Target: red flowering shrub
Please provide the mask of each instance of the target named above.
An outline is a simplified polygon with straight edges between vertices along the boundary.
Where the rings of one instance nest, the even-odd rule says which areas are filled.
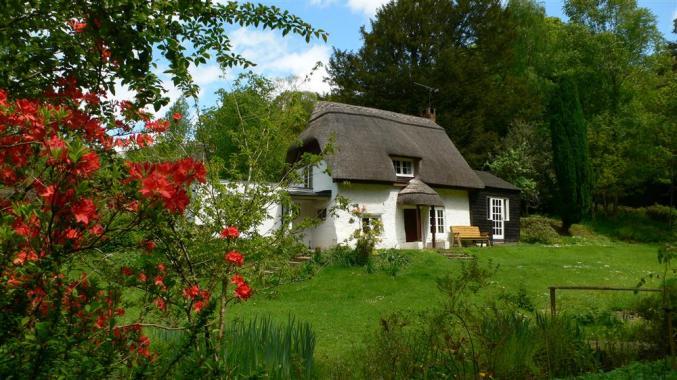
[[[227,239],[234,239],[238,238],[240,233],[239,232],[238,228],[233,226],[229,226],[225,228],[220,232],[220,236]]]
[[[240,253],[236,251],[230,251],[224,257],[226,261],[230,264],[237,266],[242,266],[244,263],[244,256]]]
[[[190,186],[206,181],[206,171],[202,163],[189,158],[162,162],[131,162],[115,152],[113,146],[142,146],[152,141],[147,133],[128,133],[138,120],[146,122],[147,132],[158,133],[167,129],[168,121],[151,121],[143,112],[135,111],[126,103],[121,104],[121,113],[130,119],[105,122],[87,111],[99,103],[98,95],[83,93],[70,81],[63,81],[61,88],[48,94],[45,103],[23,99],[9,100],[5,92],[0,91],[0,355],[10,367],[0,367],[0,378],[7,369],[35,377],[53,370],[62,364],[79,370],[67,376],[84,377],[108,376],[111,366],[122,365],[119,370],[145,365],[155,358],[150,340],[144,333],[149,326],[158,326],[147,313],[151,308],[161,316],[172,310],[185,315],[188,330],[195,334],[203,332],[217,297],[224,306],[231,299],[247,299],[252,291],[239,275],[234,296],[228,293],[229,269],[208,272],[222,277],[223,288],[216,298],[200,284],[201,277],[190,257],[179,227],[185,220],[183,215],[190,202]],[[228,227],[222,234],[228,249],[240,233],[236,227]],[[226,258],[232,265],[243,266],[244,256],[233,250]],[[141,315],[125,313],[125,305],[140,301]],[[75,275],[77,268],[94,267],[93,275]],[[87,24],[73,21],[72,26],[77,33],[86,30]],[[126,138],[113,139],[115,133],[127,133]],[[130,296],[140,291],[147,296]],[[221,312],[219,323],[225,323]]]

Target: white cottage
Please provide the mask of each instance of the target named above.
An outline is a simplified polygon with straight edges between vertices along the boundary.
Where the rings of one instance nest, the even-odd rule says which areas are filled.
[[[329,144],[333,144],[334,152],[318,165],[305,170],[303,184],[288,191],[300,208],[299,220],[305,217],[321,217],[322,224],[304,233],[304,241],[311,248],[325,248],[349,241],[351,235],[361,224],[350,223],[351,214],[342,210],[335,216],[327,216],[338,195],[348,198],[352,204],[365,210],[365,215],[359,223],[366,225],[374,219],[381,219],[383,230],[380,248],[420,248],[432,246],[434,235],[436,247],[448,247],[450,243],[449,226],[478,225],[494,234],[495,241],[517,240],[519,233],[519,190],[510,184],[486,172],[478,173],[471,169],[442,127],[430,119],[369,108],[329,102],[318,102],[310,118],[308,127],[300,136],[300,144],[288,149],[287,160],[291,163],[299,159],[304,152],[319,153]],[[481,177],[492,180],[491,192]],[[481,215],[482,221],[473,220],[473,215]],[[514,216],[512,224],[509,217],[511,209]],[[472,204],[476,204],[478,209],[471,212]],[[517,226],[517,235],[514,234],[513,224]]]

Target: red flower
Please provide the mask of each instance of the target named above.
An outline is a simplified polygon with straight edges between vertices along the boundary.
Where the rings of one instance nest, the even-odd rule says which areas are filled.
[[[176,121],[178,121],[182,119],[183,115],[181,113],[177,112],[175,112],[172,116],[172,118]]]
[[[123,266],[121,269],[121,273],[126,276],[132,276],[133,274],[133,270],[130,268],[126,266]]]
[[[151,251],[155,249],[156,248],[156,244],[154,241],[150,240],[146,240],[143,244],[144,244],[144,249],[148,251]]]
[[[50,150],[54,151],[58,151],[66,147],[66,145],[64,141],[57,136],[56,135],[52,135],[50,139],[46,141],[45,140],[45,144]]]
[[[166,302],[163,298],[159,297],[157,298],[156,298],[154,302],[158,309],[162,311],[166,311]]]
[[[99,224],[97,224],[95,225],[89,229],[90,234],[97,236],[103,235],[105,231],[103,227]]]
[[[147,277],[145,273],[141,272],[137,277],[140,282],[145,282],[147,281]]]
[[[13,261],[13,264],[18,266],[22,266],[27,261],[29,261],[34,262],[38,260],[38,255],[33,250],[29,249],[27,250],[23,250],[19,252]]]
[[[232,278],[231,279],[231,283],[234,284],[239,287],[240,286],[243,284],[245,284],[245,280],[242,276],[238,274],[234,274]]]
[[[252,290],[251,289],[246,283],[241,283],[235,290],[235,296],[240,299],[245,300],[247,300],[251,295]]]
[[[157,263],[157,269],[161,272],[165,272],[166,268],[166,267],[163,263],[159,263],[158,265]]]
[[[90,221],[97,218],[97,212],[96,207],[91,199],[84,199],[72,206],[72,212],[75,218],[76,222],[80,222],[84,225],[88,225]]]
[[[193,304],[193,310],[198,313],[204,308],[206,302],[199,300]]]
[[[50,202],[55,192],[55,185],[50,185],[45,187],[38,193],[41,197],[45,198],[45,201]]]
[[[80,235],[78,230],[71,228],[70,228],[66,230],[65,238],[72,240],[78,239],[79,235]]]
[[[221,231],[220,236],[227,239],[234,239],[238,238],[240,233],[239,232],[238,228],[234,226],[228,226]]]
[[[99,157],[95,152],[88,152],[81,157],[77,164],[75,172],[79,175],[86,177],[90,175],[96,171],[100,168],[100,164]]]
[[[125,314],[125,310],[122,308],[118,308],[115,310],[115,314],[118,316],[123,316]]]
[[[173,189],[170,183],[165,176],[157,172],[153,172],[150,176],[147,177],[142,180],[142,187],[140,191],[139,191],[143,196],[148,197],[158,196],[165,199],[171,199],[174,193]]]
[[[242,266],[244,263],[244,256],[240,253],[236,251],[230,251],[225,255],[224,259],[231,264],[235,265],[236,266]]]
[[[95,324],[96,327],[100,329],[104,328],[107,320],[105,316],[103,315],[99,315]]]
[[[165,286],[164,281],[164,277],[160,275],[157,275],[155,278],[154,283],[156,286],[163,287]]]
[[[148,337],[141,335],[139,338],[138,343],[139,345],[137,351],[140,355],[148,359],[150,356],[149,345],[150,347],[150,340]]]
[[[80,33],[84,32],[87,26],[87,22],[80,22],[74,19],[67,22],[76,33]]]
[[[200,294],[200,290],[198,285],[193,285],[183,290],[183,294],[184,298],[193,299]]]

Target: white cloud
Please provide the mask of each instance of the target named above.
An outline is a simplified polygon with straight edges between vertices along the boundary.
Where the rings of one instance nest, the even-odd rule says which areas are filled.
[[[310,5],[323,7],[336,3],[337,0],[309,0]]]
[[[392,0],[342,0],[343,5],[347,6],[349,8],[354,12],[363,14],[364,16],[371,17],[375,15],[377,9]],[[312,6],[324,7],[335,4],[339,1],[337,0],[308,0],[309,4]]]
[[[253,30],[246,28],[240,28],[230,35],[234,51],[258,65],[251,70],[270,77],[296,77],[295,84],[298,89],[303,90],[325,93],[329,91],[329,85],[323,82],[323,78],[327,75],[325,67],[321,67],[317,70],[313,71],[318,61],[326,66],[332,50],[325,44],[296,44],[290,43],[290,38],[282,37],[278,32]]]
[[[389,2],[391,0],[347,0],[347,4],[350,9],[355,12],[359,12],[369,17],[373,16],[378,8]]]

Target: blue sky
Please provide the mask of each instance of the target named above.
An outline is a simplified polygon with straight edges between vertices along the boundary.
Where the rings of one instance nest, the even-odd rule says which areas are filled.
[[[279,32],[250,28],[242,28],[232,27],[231,38],[234,50],[257,64],[254,71],[272,78],[296,77],[303,78],[283,86],[315,91],[322,93],[328,91],[329,87],[322,79],[326,74],[322,68],[309,77],[312,69],[318,61],[326,63],[331,55],[332,48],[355,50],[362,45],[359,32],[360,25],[368,25],[377,8],[389,0],[260,0],[261,2],[289,10],[314,26],[323,29],[329,33],[329,41],[313,40],[308,44],[301,38],[292,36],[282,37]],[[216,63],[212,62],[191,70],[196,81],[201,86],[200,105],[205,108],[214,105],[217,100],[213,93],[220,88],[228,88],[240,69],[233,69],[223,74]],[[639,5],[650,9],[657,18],[659,29],[670,40],[677,39],[672,33],[672,21],[677,15],[677,0],[638,0]],[[565,18],[562,11],[563,1],[555,0],[541,1],[549,16]],[[169,78],[163,77],[167,84],[168,94],[172,100],[179,96],[179,91],[171,86]],[[120,91],[119,98],[130,97],[126,91]],[[160,59],[157,63],[159,74],[162,70],[163,63]]]

